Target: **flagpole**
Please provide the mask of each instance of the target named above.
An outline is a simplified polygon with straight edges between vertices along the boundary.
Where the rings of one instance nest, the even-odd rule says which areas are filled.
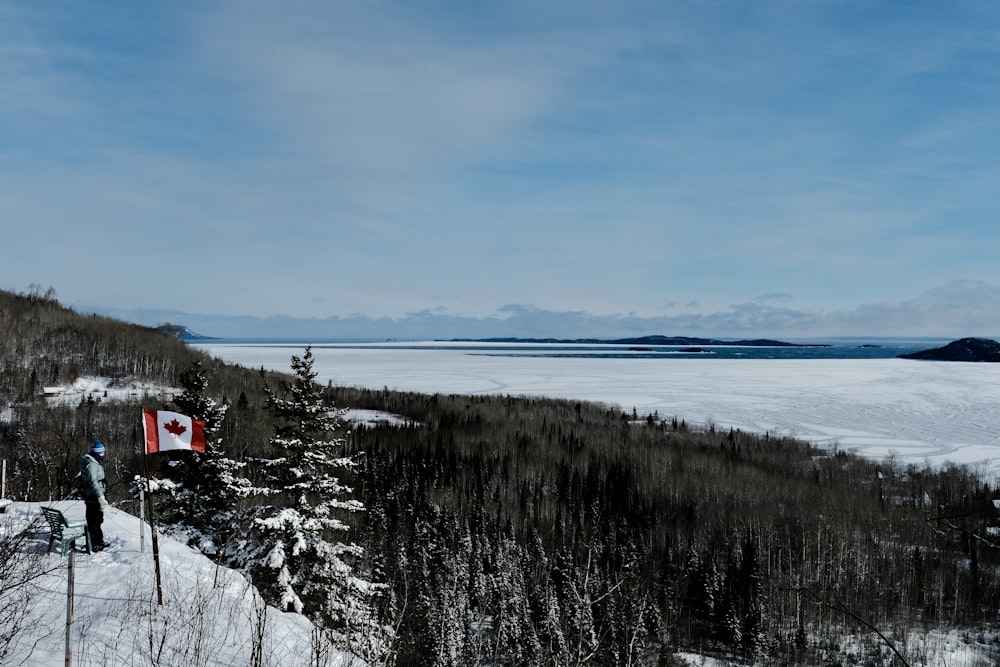
[[[144,410],[141,411],[144,435],[144,467],[146,479],[146,496],[149,507],[151,540],[154,558],[158,605],[162,605],[162,596],[161,573],[157,531],[155,527],[155,516],[149,469],[149,458],[151,453],[174,449],[183,449],[205,451],[204,421],[195,419],[172,411]],[[161,444],[160,437],[167,437],[172,446],[165,447]],[[168,421],[161,424],[161,416]],[[187,432],[186,439],[180,437]],[[167,435],[161,435],[161,426],[163,432]]]
[[[162,596],[161,575],[157,532],[155,526],[155,517],[152,499],[149,469],[149,455],[147,452],[144,457],[144,466],[146,478],[146,498],[149,505],[149,517],[151,533],[151,538],[155,567],[155,575],[158,605],[162,605]]]

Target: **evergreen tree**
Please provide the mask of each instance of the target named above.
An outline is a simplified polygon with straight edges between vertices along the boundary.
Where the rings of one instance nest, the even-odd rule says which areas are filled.
[[[248,495],[251,489],[250,481],[239,475],[244,464],[227,457],[222,449],[220,431],[228,406],[217,402],[206,394],[208,384],[205,371],[200,361],[195,361],[179,378],[183,391],[174,397],[168,408],[205,422],[206,452],[184,451],[169,452],[163,474],[151,485],[165,496],[159,502],[158,512],[162,521],[167,524],[181,525],[194,531],[190,541],[206,553],[218,553],[220,547],[231,534],[237,502]]]
[[[280,395],[267,387],[267,405],[275,421],[275,431],[270,443],[272,458],[260,460],[262,479],[256,492],[263,496],[259,504],[250,509],[249,536],[231,554],[234,561],[246,568],[269,601],[281,608],[307,614],[338,639],[356,649],[372,629],[355,627],[358,618],[371,618],[367,594],[373,587],[355,576],[351,561],[361,553],[361,548],[333,538],[350,528],[339,516],[364,509],[360,501],[348,498],[353,489],[340,482],[337,471],[348,471],[355,465],[350,458],[338,455],[346,440],[341,434],[342,414],[329,405],[321,387],[315,383],[311,346],[302,357],[292,356],[293,383],[284,383]]]

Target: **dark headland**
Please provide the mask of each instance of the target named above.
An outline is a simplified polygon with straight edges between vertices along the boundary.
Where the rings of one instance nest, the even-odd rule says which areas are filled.
[[[519,338],[515,337],[475,339],[451,339],[452,342],[507,343],[554,344],[606,344],[638,346],[715,346],[766,347],[831,347],[827,344],[799,344],[767,339],[739,340],[735,341],[689,337],[671,337],[659,335],[652,335],[632,338],[610,339],[584,338],[580,339],[534,338]]]
[[[182,341],[186,342],[206,340],[215,340],[215,338],[199,334],[192,331],[185,325],[179,325],[170,323],[166,323],[157,327],[156,330],[174,337]]]
[[[899,355],[900,358],[923,360],[972,362],[1000,362],[1000,343],[992,339],[970,337],[957,340],[942,347],[925,350],[909,354]]]

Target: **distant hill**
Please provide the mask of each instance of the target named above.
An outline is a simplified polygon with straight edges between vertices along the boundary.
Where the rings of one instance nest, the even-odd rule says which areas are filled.
[[[758,347],[831,347],[826,344],[798,344],[768,339],[738,340],[734,341],[691,337],[670,337],[659,335],[617,339],[598,339],[594,338],[572,339],[538,338],[516,338],[454,339],[450,342],[516,343],[547,344],[598,344],[680,346],[738,346],[745,347],[749,346]]]
[[[1000,362],[1000,343],[991,339],[970,337],[954,341],[942,347],[925,350],[909,354],[899,355],[900,358],[925,360],[972,362]]]
[[[182,341],[209,340],[214,338],[198,334],[192,331],[186,325],[178,325],[170,323],[166,323],[156,328],[157,330],[170,335]]]

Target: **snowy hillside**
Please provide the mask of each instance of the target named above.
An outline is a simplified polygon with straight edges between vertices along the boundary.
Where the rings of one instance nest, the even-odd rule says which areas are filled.
[[[113,547],[93,555],[81,552],[82,543],[77,543],[73,620],[70,645],[74,665],[113,666],[117,665],[262,666],[328,665],[332,667],[355,667],[363,663],[316,641],[311,622],[302,615],[281,612],[264,604],[256,589],[240,574],[217,565],[184,544],[164,536],[159,536],[163,605],[158,605],[149,524],[141,532],[138,518],[113,507],[106,512],[104,530]],[[40,516],[40,503],[15,503],[0,518],[0,544],[13,550],[3,552],[0,577],[0,665],[65,665],[67,604],[68,560],[60,555],[57,543],[48,551],[49,529]],[[80,500],[43,503],[60,509],[68,518],[83,520],[84,506]],[[22,539],[17,536],[27,527]]]

